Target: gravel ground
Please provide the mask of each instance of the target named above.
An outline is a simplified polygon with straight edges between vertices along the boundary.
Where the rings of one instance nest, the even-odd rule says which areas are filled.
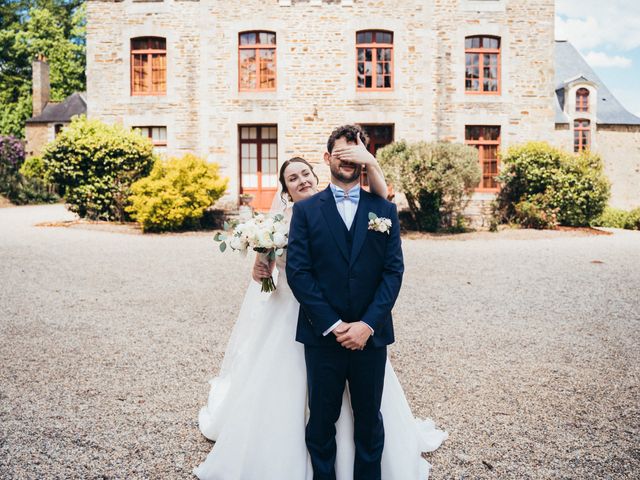
[[[392,360],[416,416],[432,418],[451,435],[439,450],[426,456],[433,466],[431,479],[594,479],[640,478],[640,374],[640,233],[615,230],[613,235],[590,235],[584,232],[505,232],[448,238],[405,238],[406,276],[395,313],[397,341],[391,350]],[[48,227],[34,224],[74,218],[60,205],[0,209],[0,478],[40,479],[59,478],[187,479],[212,446],[197,430],[197,412],[209,394],[207,380],[217,372],[249,275],[249,261],[216,250],[210,233],[144,236],[127,227],[108,229],[88,226]]]

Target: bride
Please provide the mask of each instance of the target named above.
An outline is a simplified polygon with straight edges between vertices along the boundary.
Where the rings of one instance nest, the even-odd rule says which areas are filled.
[[[216,443],[204,462],[192,471],[200,480],[312,480],[313,473],[305,442],[305,428],[307,417],[307,392],[304,347],[295,341],[299,305],[289,287],[285,275],[285,255],[276,259],[277,289],[269,295],[261,294],[259,282],[270,275],[273,267],[265,264],[257,256],[253,271],[254,282],[249,286],[223,360],[220,374],[212,380],[208,403],[199,413],[199,427],[203,435]],[[430,466],[420,453],[435,450],[447,437],[447,433],[436,429],[433,421],[414,418],[394,370],[387,360],[381,411],[384,420],[385,442],[382,458],[382,478],[386,480],[426,480]],[[282,205],[304,199],[317,192],[318,179],[311,165],[303,158],[295,157],[283,163],[279,175]],[[354,459],[353,420],[347,387],[343,395],[342,410],[336,426],[337,455],[335,468],[337,480],[352,480]],[[385,197],[388,190],[382,172],[375,158],[361,144],[332,152],[342,161],[366,165],[372,193]],[[290,209],[282,207],[284,214],[290,217]]]

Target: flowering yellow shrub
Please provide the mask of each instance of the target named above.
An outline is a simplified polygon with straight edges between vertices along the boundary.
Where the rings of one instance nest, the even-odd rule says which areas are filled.
[[[187,154],[180,158],[172,158],[156,161],[150,175],[135,182],[131,187],[132,193],[127,211],[142,227],[144,232],[157,231],[166,231],[190,228],[197,228],[206,208],[214,204],[226,191],[228,179],[219,176],[219,165],[210,163],[192,154]]]

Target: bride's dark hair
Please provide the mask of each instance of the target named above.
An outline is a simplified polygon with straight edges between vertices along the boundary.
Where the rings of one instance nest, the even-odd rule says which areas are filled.
[[[310,163],[304,159],[300,157],[293,157],[283,163],[280,169],[279,174],[279,181],[282,188],[282,191],[280,195],[283,202],[286,204],[288,199],[290,200],[291,198],[290,194],[286,185],[286,182],[284,177],[284,173],[287,167],[292,163],[302,163],[309,167],[311,172],[315,178],[317,183],[319,183],[319,179]]]

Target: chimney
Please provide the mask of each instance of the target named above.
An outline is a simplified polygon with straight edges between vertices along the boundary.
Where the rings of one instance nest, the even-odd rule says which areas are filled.
[[[49,66],[44,56],[40,54],[32,63],[32,97],[33,117],[40,115],[50,99],[50,89]]]

